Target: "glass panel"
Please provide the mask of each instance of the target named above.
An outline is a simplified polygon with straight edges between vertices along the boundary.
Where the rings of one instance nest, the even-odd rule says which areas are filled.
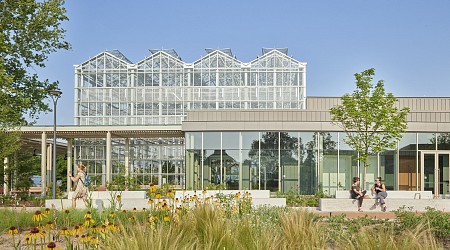
[[[206,149],[221,149],[221,133],[219,132],[204,132],[203,135],[203,148]]]
[[[222,153],[222,165],[224,169],[223,172],[223,181],[226,185],[226,189],[233,190],[238,190],[239,188],[239,164],[240,166],[239,159],[239,150],[223,150]]]
[[[254,149],[256,150],[242,150],[242,162],[243,160],[242,167],[242,178],[243,184],[242,182],[242,187],[244,190],[255,189],[255,190],[259,189],[259,153],[258,149]]]
[[[394,190],[396,185],[395,184],[395,175],[396,155],[396,151],[390,150],[391,151],[386,151],[380,154],[380,171],[379,176],[383,178],[382,179],[385,184],[386,188],[389,190]]]
[[[400,139],[399,144],[399,150],[415,150],[417,149],[416,140],[416,133],[407,133],[402,135],[404,136]]]
[[[223,169],[221,169],[221,154],[220,150],[216,149],[217,150],[205,150],[204,152],[205,159],[203,162],[203,177],[204,185],[208,186],[208,184],[216,184],[214,185],[220,184],[222,179],[223,173],[222,174]]]
[[[278,154],[278,150],[261,150],[260,156],[261,168],[261,189],[265,190],[278,191],[278,165],[279,159]]]
[[[349,190],[353,183],[352,181],[353,177],[358,176],[358,163],[356,159],[358,154],[344,141],[348,136],[344,133],[339,133],[339,164],[340,168],[339,172],[339,177],[340,183],[337,184],[345,190]]]
[[[444,196],[441,198],[446,198],[450,194],[449,189],[449,177],[450,179],[449,170],[449,154],[439,154],[439,193]]]
[[[259,149],[259,132],[242,132],[242,149]]]
[[[320,168],[321,183],[322,191],[329,195],[334,195],[338,187],[338,173],[337,168],[338,164],[337,137],[337,133],[319,133],[319,147],[320,157],[319,155],[320,163],[319,162]]]
[[[409,191],[416,190],[417,185],[416,164],[417,151],[405,150],[400,150],[399,153],[399,190],[411,190]]]
[[[287,192],[291,190],[295,191],[299,190],[298,184],[299,176],[299,159],[298,140],[298,132],[280,132],[281,142],[280,141],[281,148],[281,152],[280,150],[281,158],[282,184],[282,191]]]
[[[222,135],[222,149],[239,149],[239,139],[240,133],[238,132],[223,132]]]
[[[300,133],[300,145],[301,155],[300,160],[301,158],[300,173],[300,192],[303,194],[314,194],[316,190],[317,186],[317,153],[316,138],[316,134],[312,132],[306,132],[304,133]]]
[[[437,136],[437,144],[438,150],[450,150],[450,133],[438,133]]]
[[[186,132],[185,137],[186,135],[186,149],[201,149],[202,141],[202,133],[200,132]]]
[[[418,136],[418,144],[419,150],[436,150],[436,147],[435,142],[436,144],[435,134],[433,133],[419,133]]]
[[[187,150],[186,153],[185,161],[186,166],[186,170],[190,170],[186,172],[186,188],[188,189],[192,189],[197,190],[201,189],[201,150]]]
[[[435,154],[424,154],[424,190],[427,191],[432,191],[433,194],[435,194],[435,188],[434,190],[435,184]]]

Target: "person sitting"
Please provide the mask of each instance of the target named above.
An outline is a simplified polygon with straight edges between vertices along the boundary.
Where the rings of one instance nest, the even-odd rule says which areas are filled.
[[[367,191],[366,190],[360,191],[360,178],[356,177],[353,178],[353,183],[351,189],[351,197],[358,200],[358,211],[362,212],[362,209],[361,209],[364,197]]]
[[[384,198],[385,200],[387,196],[386,188],[384,183],[381,183],[381,177],[377,177],[375,180],[375,184],[371,187],[372,194],[376,194],[374,207],[375,206],[376,208],[376,205],[380,204],[382,208],[382,211],[386,212],[387,210],[387,209]]]

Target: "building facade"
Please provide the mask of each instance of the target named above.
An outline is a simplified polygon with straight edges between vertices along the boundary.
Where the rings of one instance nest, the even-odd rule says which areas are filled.
[[[263,49],[263,54],[250,62],[240,62],[229,49],[206,50],[206,55],[192,63],[183,62],[175,50],[150,50],[152,55],[134,64],[118,51],[105,51],[75,67],[75,126],[59,136],[73,142],[74,162],[84,162],[96,185],[105,185],[117,176],[130,175],[137,178],[140,184],[145,185],[151,182],[160,185],[165,183],[189,189],[212,188],[217,185],[227,189],[266,189],[283,192],[292,190],[307,194],[313,194],[319,190],[332,195],[338,189],[349,189],[353,176],[361,176],[363,171],[361,164],[356,159],[358,154],[345,143],[345,133],[331,122],[329,109],[341,102],[339,97],[306,97],[306,64],[298,61],[289,56],[286,49]],[[367,189],[375,177],[381,176],[390,190],[431,190],[438,197],[449,197],[450,131],[450,98],[399,98],[398,107],[409,107],[408,129],[396,147],[369,158]],[[35,134],[46,138],[50,131],[44,129]]]
[[[75,126],[114,126],[123,125],[132,126],[181,125],[189,110],[247,110],[280,109],[293,110],[304,109],[306,105],[306,64],[289,57],[287,49],[263,49],[262,55],[250,62],[240,62],[230,49],[206,49],[206,55],[192,63],[184,63],[174,49],[167,50],[150,50],[151,55],[137,63],[133,63],[117,50],[104,52],[75,67]],[[184,185],[186,171],[184,162],[185,152],[184,137],[139,138],[112,139],[111,152],[109,157],[105,139],[78,139],[74,141],[76,158],[89,166],[93,176],[98,176],[94,181],[103,184],[108,183],[106,158],[111,158],[112,177],[127,173],[136,176],[141,184],[154,183],[161,184],[166,182],[178,185]],[[125,163],[126,149],[130,159]],[[130,169],[124,169],[127,164]]]

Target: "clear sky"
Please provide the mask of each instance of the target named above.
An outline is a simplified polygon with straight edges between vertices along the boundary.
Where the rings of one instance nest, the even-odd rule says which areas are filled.
[[[341,1],[333,0],[259,1],[241,0],[206,1],[198,0],[187,1],[109,0],[68,0],[65,6],[70,20],[64,23],[67,33],[66,40],[72,44],[71,51],[59,51],[50,56],[45,69],[38,69],[41,78],[59,82],[63,95],[58,104],[58,125],[72,125],[74,110],[74,65],[82,63],[105,50],[118,49],[133,62],[137,62],[149,55],[149,48],[174,48],[185,62],[191,63],[205,54],[204,48],[230,48],[240,61],[249,62],[261,54],[261,48],[286,47],[294,58],[307,64],[307,96],[341,96],[354,90],[354,79],[353,74],[372,67],[376,69],[376,79],[384,79],[387,90],[397,96],[450,96],[450,1],[443,0],[427,1],[420,0],[374,1],[348,0]],[[53,117],[51,113],[41,115],[37,125],[53,125]]]

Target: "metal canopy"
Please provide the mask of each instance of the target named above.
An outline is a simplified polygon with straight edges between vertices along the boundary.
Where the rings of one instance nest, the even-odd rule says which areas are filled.
[[[262,48],[262,55],[264,55],[274,50],[276,50],[286,55],[288,54],[288,48]]]
[[[220,51],[232,57],[234,57],[234,56],[231,49],[230,48],[214,49],[210,48],[206,48],[205,50],[207,54],[209,54],[216,51]]]
[[[106,52],[111,54],[112,55],[129,63],[132,64],[132,61],[131,61],[124,55],[118,50],[116,49],[112,50],[107,50]]]

